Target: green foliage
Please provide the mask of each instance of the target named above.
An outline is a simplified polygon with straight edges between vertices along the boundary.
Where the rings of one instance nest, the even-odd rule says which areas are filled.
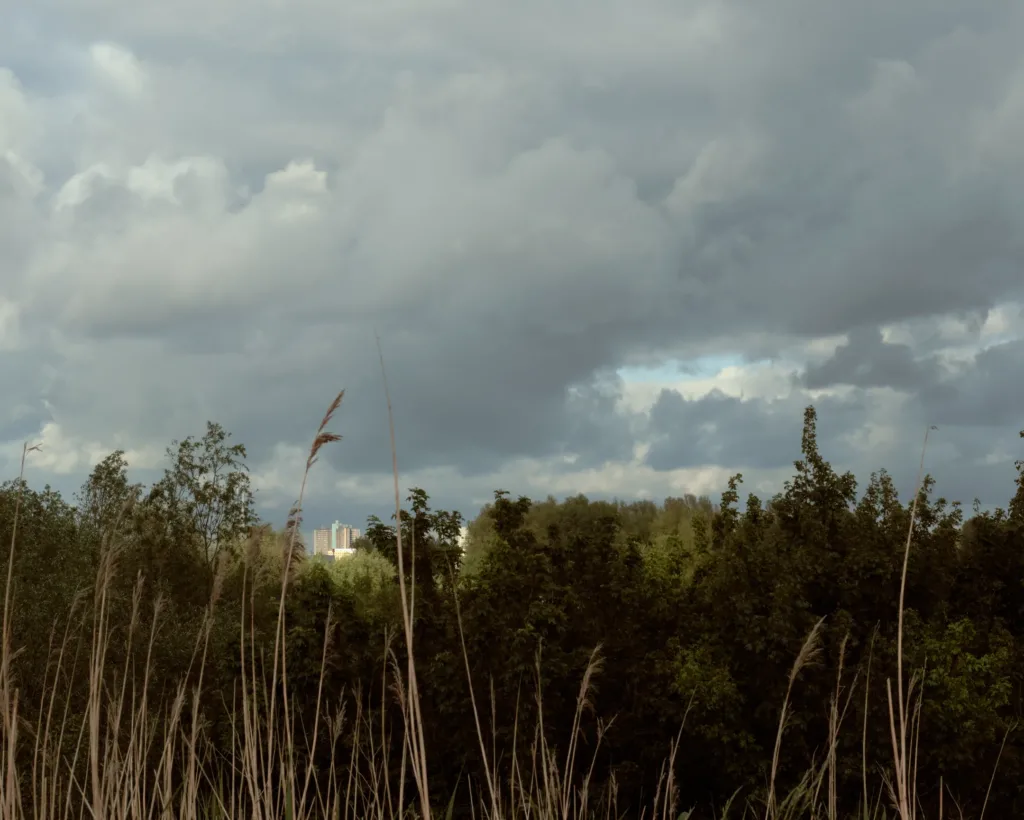
[[[850,704],[835,742],[834,767],[840,816],[853,816],[861,801],[865,741],[873,795],[891,753],[886,681],[896,679],[898,592],[912,508],[881,469],[859,490],[852,474],[835,471],[818,448],[815,410],[808,408],[793,477],[770,499],[743,492],[743,475],[732,476],[718,504],[691,495],[654,501],[530,500],[500,490],[470,523],[463,552],[460,513],[432,510],[427,492],[414,487],[392,525],[372,516],[354,555],[331,562],[312,558],[289,579],[284,625],[289,702],[318,778],[343,769],[361,741],[341,722],[313,737],[309,727],[342,707],[373,716],[373,742],[399,762],[403,748],[395,672],[407,669],[398,588],[398,529],[406,578],[415,594],[416,665],[430,760],[431,800],[448,817],[468,816],[470,787],[478,796],[485,778],[467,668],[494,774],[506,783],[539,747],[550,748],[564,778],[591,777],[588,795],[597,813],[604,785],[618,787],[615,816],[638,816],[660,784],[659,773],[677,737],[673,775],[682,817],[706,817],[701,807],[763,803],[784,700],[788,697],[787,721],[777,769],[777,789],[807,816],[826,816],[815,780],[830,748],[829,706],[839,679]],[[129,482],[124,452],[114,452],[95,467],[72,507],[49,488],[37,492],[13,482],[0,486],[0,548],[9,549],[15,499],[22,494],[14,573],[16,676],[22,703],[39,703],[51,681],[50,637],[65,628],[86,647],[95,621],[92,579],[100,567],[111,567],[104,598],[114,635],[107,654],[107,690],[151,691],[153,721],[166,720],[168,699],[186,675],[218,755],[229,745],[243,671],[270,678],[286,535],[256,523],[243,448],[212,422],[203,438],[173,443],[166,475],[149,490]],[[1009,731],[1024,712],[1024,466],[1021,462],[1008,508],[965,516],[961,505],[934,497],[935,481],[927,476],[918,497],[907,577],[904,670],[921,674],[923,697],[918,765],[919,797],[928,817],[936,814],[939,782],[977,817],[1004,736],[1007,740],[986,812],[992,817],[1022,816],[1024,796],[1024,736]],[[67,702],[82,729],[90,683],[83,664],[74,659],[65,674]],[[824,617],[818,652],[789,687],[792,666],[810,629]],[[390,762],[373,782],[357,755],[356,779],[399,794],[400,766]],[[150,670],[144,678],[129,646],[155,622]],[[197,644],[209,659],[201,689],[194,677]],[[579,713],[580,679],[592,672],[591,687]]]
[[[131,524],[135,506],[140,500],[143,490],[142,485],[129,483],[127,474],[128,464],[124,457],[124,451],[116,450],[96,465],[77,497],[77,510],[80,527],[85,537],[96,543],[103,539],[124,539],[130,537]],[[93,554],[94,561],[98,556]]]
[[[327,572],[337,586],[363,594],[378,593],[383,590],[393,588],[397,574],[395,566],[383,556],[377,552],[358,551],[352,555],[332,561],[323,562]]]
[[[243,444],[228,445],[229,434],[218,424],[209,421],[206,433],[200,441],[191,436],[173,444],[166,452],[172,464],[165,470],[165,475],[150,491],[147,501],[162,512],[175,537],[193,540],[208,564],[212,566],[221,547],[231,545],[257,523],[250,481],[245,463],[246,451]]]
[[[947,623],[919,624],[911,634],[918,667],[924,669],[924,726],[933,752],[930,756],[940,771],[954,773],[982,757],[998,743],[1007,725],[1003,719],[1013,696],[1014,648],[1013,636],[1000,626],[986,636],[980,635],[974,623],[968,617]]]
[[[408,581],[415,579],[422,590],[432,599],[438,586],[450,588],[461,569],[463,553],[460,541],[462,515],[453,511],[432,511],[429,505],[429,497],[421,488],[412,488],[408,499],[412,510],[401,510],[400,518],[402,531],[403,565]],[[370,516],[365,535],[372,551],[386,558],[395,568],[399,567],[397,527],[385,525],[377,516]]]

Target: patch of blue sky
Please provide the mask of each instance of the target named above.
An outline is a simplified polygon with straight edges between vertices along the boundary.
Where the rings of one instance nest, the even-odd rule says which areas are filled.
[[[740,355],[725,354],[707,356],[686,360],[670,360],[656,367],[621,367],[617,372],[624,382],[631,384],[656,383],[674,383],[711,378],[726,368],[745,364],[743,359]]]

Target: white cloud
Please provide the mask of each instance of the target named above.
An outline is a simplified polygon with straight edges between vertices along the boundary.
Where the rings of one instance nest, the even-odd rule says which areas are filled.
[[[12,352],[17,350],[20,344],[18,306],[14,303],[0,298],[0,352]]]
[[[93,44],[89,50],[91,59],[100,81],[108,84],[117,92],[133,98],[142,96],[145,92],[147,83],[147,75],[141,63],[130,50],[113,43],[102,42]]]
[[[764,143],[752,134],[713,138],[700,152],[692,167],[678,179],[666,202],[668,208],[685,220],[693,219],[695,209],[702,206],[726,203],[738,198],[761,185],[761,163],[765,161],[766,150]]]
[[[115,435],[107,442],[83,440],[67,434],[58,422],[51,421],[44,424],[38,434],[26,440],[30,447],[39,447],[32,453],[30,465],[33,471],[43,470],[59,476],[82,476],[88,474],[94,466],[114,450],[121,448],[120,437]],[[150,470],[162,465],[164,458],[164,449],[153,445],[144,445],[138,448],[125,448],[125,459],[132,468],[138,470]],[[20,459],[23,442],[12,441],[4,444],[1,449],[8,460]]]
[[[44,0],[20,30],[32,47],[0,34],[0,150],[0,376],[13,392],[0,434],[13,443],[34,430],[48,442],[37,468],[71,480],[121,441],[149,466],[171,438],[199,432],[208,416],[244,431],[267,509],[285,509],[295,496],[316,409],[342,384],[350,389],[341,416],[347,438],[313,478],[316,503],[376,508],[389,496],[388,451],[373,333],[379,330],[387,354],[409,479],[446,498],[486,502],[492,490],[655,494],[713,490],[735,465],[652,471],[644,421],[664,388],[694,402],[714,393],[776,412],[826,398],[864,405],[867,421],[831,441],[855,466],[879,466],[979,366],[978,351],[1021,338],[1022,187],[1023,13],[1001,3],[981,3],[977,13],[945,3],[871,4],[872,11],[800,0],[774,8],[699,0],[676,3],[470,3],[463,0],[274,4]],[[910,365],[939,361],[946,394],[915,387],[800,386],[799,374],[877,326],[886,345],[907,345]],[[710,372],[612,381],[609,396],[581,389],[624,368],[707,361],[722,358]],[[958,458],[965,463],[1013,450],[962,427]],[[994,404],[1014,378],[1008,372],[988,386]],[[767,468],[749,473],[754,483],[779,477]]]
[[[0,66],[0,147],[4,152],[22,149],[30,142],[34,129],[33,115],[20,82],[14,73],[8,68]]]
[[[715,391],[738,398],[754,398],[773,399],[787,397],[794,391],[793,378],[799,368],[795,362],[765,362],[728,366],[709,376],[678,379],[668,378],[640,383],[626,383],[622,397],[622,408],[635,412],[645,412],[654,404],[662,390],[674,390],[687,399],[696,399]]]

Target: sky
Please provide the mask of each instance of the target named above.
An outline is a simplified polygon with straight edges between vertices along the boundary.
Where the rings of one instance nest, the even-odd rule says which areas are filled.
[[[309,479],[305,521],[309,527],[390,515],[391,455],[376,336],[380,339],[392,395],[402,487],[424,487],[437,507],[475,515],[497,488],[530,496],[650,497],[721,492],[729,475],[742,471],[745,490],[771,496],[794,471],[804,407],[816,405],[822,454],[862,479],[886,467],[906,496],[913,488],[924,430],[933,424],[926,464],[943,496],[995,507],[1011,498],[1024,414],[1024,4],[1004,0],[587,0],[175,0],[0,0],[0,476],[15,478],[23,440],[43,444],[27,461],[27,479],[71,494],[106,453],[123,448],[138,481],[159,476],[167,446],[217,420],[246,445],[261,516],[280,525],[297,495],[310,440],[337,390],[347,391],[331,428],[344,438],[324,452]]]

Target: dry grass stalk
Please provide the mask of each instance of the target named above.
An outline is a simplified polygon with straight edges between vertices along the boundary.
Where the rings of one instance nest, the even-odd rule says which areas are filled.
[[[1006,742],[1010,733],[1015,729],[1017,725],[1016,719],[1005,731],[996,760],[979,817],[979,820],[983,820],[987,808],[988,802],[998,769],[998,765],[1005,747]]]
[[[414,656],[413,620],[414,594],[406,585],[402,538],[402,515],[399,484],[399,476],[393,411],[379,336],[376,338],[388,415],[394,487],[398,573],[402,611],[402,618],[407,650],[407,701],[403,702],[403,712],[407,717],[406,744],[403,748],[403,771],[406,751],[410,757],[418,793],[422,820],[430,820],[429,783],[425,740]],[[411,561],[415,569],[415,544],[412,543]]]
[[[2,620],[0,624],[0,708],[2,712],[4,762],[3,771],[4,794],[1,801],[7,817],[13,817],[15,796],[17,788],[16,763],[16,754],[18,731],[18,713],[17,692],[12,690],[11,665],[14,655],[11,641],[13,594],[13,575],[19,518],[24,492],[24,482],[25,464],[28,453],[41,450],[41,445],[30,445],[25,441],[22,450],[9,551]]]
[[[903,651],[905,596],[909,559],[919,499],[922,489],[924,462],[930,430],[938,429],[932,424],[925,431],[918,474],[908,527],[901,578],[898,608],[897,643],[897,674],[898,706],[894,709],[891,681],[887,681],[887,686],[890,726],[894,766],[894,783],[891,789],[895,806],[901,820],[915,820],[917,807],[913,792],[916,779],[916,769],[911,769],[911,753],[908,747],[908,732],[912,732],[908,704],[913,686],[913,678],[907,692],[905,701],[903,678],[904,655]]]
[[[815,786],[811,802],[812,815],[816,816],[820,791],[823,785],[827,783],[828,788],[827,795],[826,816],[831,820],[838,820],[838,792],[837,751],[839,734],[852,700],[859,674],[855,673],[844,705],[840,709],[840,702],[843,690],[842,681],[845,663],[846,646],[849,639],[849,632],[841,640],[839,652],[839,662],[836,679],[836,686],[830,700],[829,717],[829,746],[822,769],[815,781]]]
[[[825,619],[821,618],[813,627],[804,642],[793,665],[789,677],[786,694],[781,710],[773,756],[767,798],[765,820],[771,820],[778,816],[778,809],[775,785],[780,756],[783,735],[789,720],[789,701],[795,681],[800,671],[815,660],[820,651],[819,643],[820,633]]]
[[[867,670],[866,674],[862,728],[862,803],[861,820],[870,820],[869,805],[867,752],[868,724],[870,689],[870,680],[875,640],[880,627],[876,624],[872,634],[869,650]]]
[[[297,554],[304,496],[310,471],[318,459],[319,451],[328,444],[340,440],[340,436],[326,430],[343,399],[345,390],[341,390],[329,406],[318,428],[309,452],[302,479],[299,496],[290,513],[286,527],[287,545],[282,574],[277,623],[275,635],[272,678],[270,684],[270,706],[267,720],[272,724],[276,717],[277,694],[279,682],[282,692],[281,701],[285,727],[291,727],[288,695],[284,613],[288,585],[298,558]],[[271,782],[272,772],[278,762],[274,745],[274,734],[271,730],[267,734],[266,751],[263,763],[266,781]],[[294,744],[287,741],[285,752],[290,756],[293,752]],[[290,798],[293,803],[288,809],[294,817],[294,789]]]

